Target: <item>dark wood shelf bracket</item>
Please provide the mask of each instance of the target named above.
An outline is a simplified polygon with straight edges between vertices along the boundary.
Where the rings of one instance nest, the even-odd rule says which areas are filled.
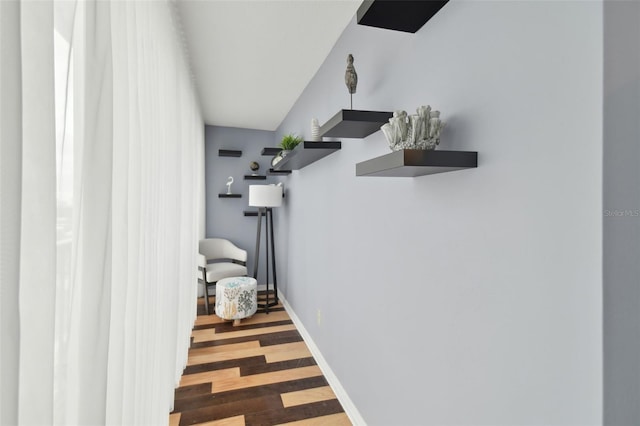
[[[446,4],[449,0],[430,0],[426,1],[408,0],[398,0],[394,1],[384,0],[364,0],[360,6],[356,14],[358,24],[374,27],[406,32],[415,33]]]
[[[272,167],[273,172],[299,170],[316,161],[327,156],[328,155],[341,149],[341,141],[335,141],[319,142],[311,141],[304,141]]]
[[[274,156],[283,150],[281,148],[273,147],[266,147],[262,149],[261,154],[261,155],[266,156]]]
[[[219,149],[217,154],[221,157],[241,157],[243,151],[239,150],[233,150]]]
[[[340,111],[324,124],[320,128],[320,134],[324,137],[358,138],[362,139],[376,132],[393,116],[392,112],[353,110],[344,109]]]
[[[267,173],[267,175],[287,175],[291,174],[292,171],[290,170],[274,170],[272,167]]]
[[[406,177],[413,177],[459,170],[477,167],[477,152],[461,151],[415,150],[407,150],[397,151],[356,164],[356,176]]]

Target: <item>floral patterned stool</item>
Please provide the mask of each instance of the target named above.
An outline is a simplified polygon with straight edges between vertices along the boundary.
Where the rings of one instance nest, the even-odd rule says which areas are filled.
[[[250,317],[257,311],[257,283],[256,279],[248,277],[232,277],[219,280],[216,284],[216,288],[215,311],[216,315],[225,320],[234,320],[234,325],[240,325],[240,319]]]

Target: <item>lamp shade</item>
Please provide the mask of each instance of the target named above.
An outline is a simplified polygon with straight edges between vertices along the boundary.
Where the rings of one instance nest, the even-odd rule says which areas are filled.
[[[249,206],[258,207],[278,207],[282,205],[283,189],[281,186],[271,185],[249,185]]]

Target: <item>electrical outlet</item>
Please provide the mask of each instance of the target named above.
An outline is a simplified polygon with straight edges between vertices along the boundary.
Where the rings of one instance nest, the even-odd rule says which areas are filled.
[[[317,325],[320,326],[322,325],[322,314],[321,309],[318,308],[317,311]]]

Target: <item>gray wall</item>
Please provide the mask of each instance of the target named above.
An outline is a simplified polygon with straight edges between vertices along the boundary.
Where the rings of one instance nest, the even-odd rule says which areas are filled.
[[[640,201],[640,2],[605,1],[604,6],[604,168],[603,172],[604,202],[603,233],[604,321],[604,422],[608,425],[640,425]]]
[[[265,174],[270,166],[271,157],[260,155],[262,148],[275,146],[274,132],[258,130],[211,126],[205,126],[205,149],[206,225],[206,236],[225,238],[230,240],[240,247],[248,251],[248,265],[249,275],[253,273],[257,218],[243,216],[243,210],[256,210],[248,205],[249,185],[277,183],[278,177],[268,176],[266,180],[244,180],[244,176],[252,173],[249,167],[250,161],[257,161],[260,165],[259,174]],[[243,198],[218,198],[218,193],[226,193],[227,189],[226,183],[229,176],[233,176],[234,182],[231,187],[233,193],[241,193]],[[242,157],[218,157],[218,149],[242,150]],[[260,283],[264,283],[264,268],[265,253],[263,248],[260,257]],[[278,260],[278,268],[282,269],[282,261]],[[278,216],[276,211],[274,218]],[[264,247],[264,239],[261,246]]]
[[[381,131],[365,139],[344,139],[342,150],[286,178],[289,199],[277,218],[286,234],[279,249],[288,260],[281,284],[286,296],[368,425],[484,424],[501,425],[530,424],[561,425],[601,424],[602,418],[602,4],[597,2],[451,2],[415,35],[350,24],[276,133],[296,132],[310,137],[309,122],[315,116],[322,123],[350,102],[343,80],[347,54],[353,53],[360,82],[353,106],[358,109],[414,111],[422,103],[439,108],[447,125],[440,149],[479,151],[478,169],[414,178],[355,177],[355,163],[389,152]]]

